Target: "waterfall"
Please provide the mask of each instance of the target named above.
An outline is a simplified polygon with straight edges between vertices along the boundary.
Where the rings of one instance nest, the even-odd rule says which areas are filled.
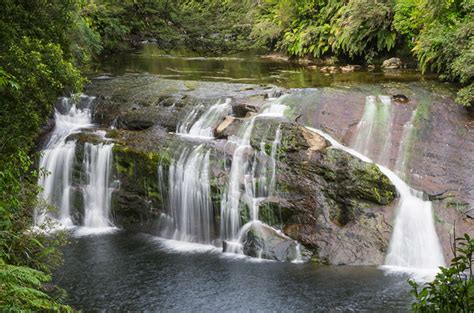
[[[112,164],[112,152],[113,144],[102,144],[94,145],[86,142],[84,149],[84,153],[83,170],[87,178],[87,184],[85,188],[84,200],[84,226],[92,228],[106,228],[114,225],[109,220],[110,207],[113,188],[110,183]]]
[[[393,232],[389,247],[389,251],[386,257],[384,268],[391,271],[412,273],[431,276],[438,272],[438,266],[444,266],[444,259],[442,251],[435,228],[431,202],[423,200],[422,193],[411,188],[392,171],[385,167],[377,164],[380,170],[386,175],[396,188],[399,194],[399,200],[396,209],[396,215]],[[331,142],[333,147],[347,152],[366,162],[373,162],[369,158],[352,149],[346,147],[340,144],[330,136],[322,131],[307,127],[311,130],[319,134]]]
[[[39,199],[59,209],[56,214],[42,210],[35,209],[35,225],[40,225],[44,223],[48,217],[58,220],[62,225],[67,227],[73,225],[70,215],[70,193],[72,182],[72,169],[75,153],[75,141],[66,142],[67,137],[83,128],[92,127],[91,120],[90,105],[94,99],[94,97],[81,96],[81,102],[84,104],[82,109],[77,108],[76,103],[69,98],[63,97],[55,110],[55,125],[45,149],[43,150],[39,164],[40,169],[44,169],[47,175],[40,175],[38,185],[42,187],[39,195]]]
[[[71,202],[73,188],[73,173],[76,151],[76,141],[67,139],[71,134],[78,133],[83,129],[92,128],[91,107],[94,97],[81,95],[79,105],[75,99],[67,98],[61,98],[59,103],[55,109],[55,126],[43,151],[39,164],[40,169],[44,169],[47,173],[39,177],[38,184],[41,188],[39,199],[47,204],[57,208],[57,212],[50,212],[44,209],[36,208],[34,222],[35,226],[40,226],[51,220],[59,225],[54,226],[70,227],[77,226],[78,221],[73,218]],[[83,193],[84,201],[84,221],[83,226],[90,228],[102,228],[112,226],[112,224],[108,219],[110,208],[111,193],[112,191],[110,182],[113,144],[102,144],[94,145],[87,142],[84,146],[84,159],[82,170],[87,180]]]
[[[202,106],[198,106],[191,111],[186,117],[182,123],[178,124],[176,133],[192,137],[199,138],[207,138],[211,139],[214,137],[213,132],[214,128],[229,112],[231,108],[230,103],[232,99],[228,98],[222,103],[219,101],[215,104],[209,107],[209,109],[196,121],[199,111],[202,110]]]
[[[385,96],[381,95],[377,97],[373,96],[367,96],[363,115],[357,126],[356,135],[352,141],[351,146],[354,149],[365,155],[369,156],[382,165],[387,166],[390,160],[391,136],[391,130],[393,122],[392,118],[392,114],[391,100],[390,96]],[[377,147],[382,147],[378,152]]]
[[[404,124],[398,155],[396,162],[395,169],[396,173],[403,179],[406,180],[407,165],[408,159],[409,161],[410,150],[413,143],[414,127],[414,123],[417,112],[416,108],[412,113],[410,120]]]
[[[214,212],[210,180],[210,149],[208,144],[200,144],[182,149],[177,157],[173,159],[167,170],[161,163],[158,167],[158,179],[163,201],[168,212],[160,217],[159,233],[162,237],[182,241],[219,245],[222,244],[224,252],[243,253],[243,240],[250,229],[264,229],[267,233],[271,232],[286,240],[293,240],[259,220],[259,209],[261,202],[273,193],[276,177],[276,161],[281,138],[281,129],[277,127],[270,151],[266,152],[265,142],[260,142],[260,151],[255,151],[251,145],[252,131],[257,120],[261,118],[284,118],[283,114],[287,107],[281,104],[282,97],[278,99],[269,99],[258,114],[245,120],[235,136],[229,137],[225,149],[231,145],[233,149],[231,166],[228,170],[228,180],[225,191],[221,194],[220,212]],[[218,102],[209,108],[199,117],[199,113],[203,110],[201,106],[194,108],[177,128],[178,135],[188,136],[207,141],[213,138],[213,130],[230,112],[230,98],[223,103]],[[296,263],[302,259],[298,244],[294,241],[294,253]],[[251,220],[241,227],[241,214],[247,214]],[[259,252],[260,257],[264,251]]]
[[[268,227],[259,220],[259,211],[260,203],[268,197],[274,188],[276,168],[276,156],[277,148],[280,143],[280,128],[277,129],[273,143],[270,156],[266,155],[264,147],[264,142],[260,143],[262,148],[260,152],[255,153],[250,143],[251,136],[256,120],[260,118],[283,118],[287,107],[281,103],[285,96],[272,100],[262,108],[261,112],[248,120],[244,123],[239,131],[239,136],[235,136],[229,139],[230,143],[236,146],[233,154],[227,189],[222,198],[221,205],[221,237],[226,243],[224,248],[225,252],[242,253],[242,244],[243,238],[251,227],[259,228],[263,226]],[[247,224],[240,227],[241,205],[246,206],[249,210],[250,220]],[[270,169],[270,180],[268,177],[268,169]]]
[[[211,198],[211,193],[209,177],[209,168],[210,150],[201,144],[192,149],[187,148],[183,149],[177,161],[173,160],[169,168],[168,179],[168,205],[169,215],[165,218],[166,224],[162,226],[161,235],[164,237],[176,240],[195,242],[209,244],[213,243],[214,223],[214,215]],[[163,171],[161,166],[158,171]]]

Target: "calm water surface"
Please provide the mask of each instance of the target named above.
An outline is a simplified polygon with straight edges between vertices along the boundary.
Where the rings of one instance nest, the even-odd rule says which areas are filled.
[[[65,265],[54,274],[57,283],[69,292],[68,304],[85,312],[104,311],[112,312],[135,311],[169,311],[190,312],[213,311],[255,311],[372,312],[405,312],[409,310],[410,297],[406,277],[386,275],[375,267],[347,266],[318,266],[311,264],[297,264],[263,261],[223,254],[215,249],[166,241],[150,236],[121,232],[112,234],[72,238],[72,243],[64,249]]]
[[[244,52],[232,55],[216,57],[200,56],[188,50],[163,51],[153,44],[143,46],[139,49],[116,54],[103,59],[92,68],[91,76],[104,75],[121,75],[125,73],[140,73],[144,72],[161,75],[166,78],[188,80],[196,80],[230,82],[262,84],[274,84],[282,87],[297,88],[330,86],[334,84],[358,84],[363,83],[371,84],[385,82],[399,82],[416,81],[435,78],[431,76],[422,76],[418,71],[412,70],[383,72],[379,70],[369,72],[363,69],[350,73],[338,73],[334,74],[322,73],[318,70],[299,63],[264,58],[265,53],[257,51]]]

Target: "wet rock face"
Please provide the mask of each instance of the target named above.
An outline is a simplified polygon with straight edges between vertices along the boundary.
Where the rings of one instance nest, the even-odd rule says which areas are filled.
[[[200,104],[209,105],[215,103],[218,99],[232,98],[238,103],[239,99],[248,98],[247,109],[249,110],[261,99],[267,94],[268,88],[252,85],[209,82],[170,80],[163,79],[156,75],[139,74],[141,75],[128,75],[106,80],[96,80],[86,88],[85,93],[96,96],[94,103],[94,122],[106,127],[113,125],[120,128],[131,130],[141,130],[146,129],[154,125],[170,131],[175,131],[178,123],[182,121],[191,108]]]
[[[274,134],[279,128],[282,136],[277,169],[277,193],[261,205],[260,212],[262,221],[282,228],[285,234],[298,241],[314,252],[314,257],[318,262],[336,264],[382,264],[387,249],[391,231],[391,224],[385,221],[396,196],[395,188],[376,166],[359,160],[345,152],[331,148],[329,143],[323,138],[294,123],[262,119],[256,121],[251,143],[254,148],[269,147]]]
[[[413,116],[413,135],[409,145],[406,163],[405,180],[410,186],[425,193],[433,202],[437,231],[447,260],[451,258],[450,242],[455,226],[457,235],[466,232],[474,235],[474,220],[466,216],[466,212],[474,208],[474,175],[474,155],[466,151],[474,151],[474,116],[453,102],[453,92],[447,88],[445,84],[430,81],[425,83],[415,82],[349,86],[337,88],[323,88],[305,91],[294,95],[293,116],[300,116],[297,123],[324,130],[346,146],[350,146],[357,133],[357,125],[363,115],[367,95],[382,95],[393,96],[390,115],[392,119],[390,128],[391,140],[389,167],[394,169],[399,156],[404,127]],[[401,104],[397,102],[403,98],[395,99],[397,95],[404,95],[408,101]],[[380,153],[381,147],[376,147],[372,157],[376,157]],[[387,221],[391,221],[393,216],[387,215]]]

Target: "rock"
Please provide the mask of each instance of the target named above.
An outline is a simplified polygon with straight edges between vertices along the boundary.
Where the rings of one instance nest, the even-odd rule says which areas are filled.
[[[235,116],[235,117],[242,118],[246,117],[246,116],[249,112],[256,113],[258,111],[255,105],[253,105],[245,103],[239,102],[241,103],[233,103],[232,106],[232,111]]]
[[[91,131],[91,132],[84,131],[79,133],[74,133],[68,136],[65,140],[67,142],[72,141],[76,141],[82,144],[87,143],[98,144],[103,143],[109,141],[103,137],[104,136],[98,134]]]
[[[154,121],[147,117],[142,114],[137,113],[133,112],[130,112],[120,116],[117,120],[116,127],[118,128],[132,130],[144,130],[149,128],[153,126],[154,125]]]
[[[117,178],[120,182],[120,187],[115,190],[112,195],[112,212],[115,224],[126,229],[152,232],[157,230],[152,226],[157,223],[161,211],[166,209],[162,207],[163,201],[160,190],[159,181],[156,177],[159,164],[169,164],[170,160],[165,150],[160,153],[140,150],[118,144],[113,147],[114,169]]]
[[[383,60],[382,68],[387,69],[397,69],[401,68],[402,64],[402,61],[398,58],[394,58],[396,57],[388,59],[384,61]]]
[[[273,229],[263,224],[257,222],[252,224],[247,232],[243,241],[243,253],[249,256],[281,261],[295,261],[298,257],[297,242],[289,238],[278,233]]]
[[[276,53],[274,53],[270,54],[261,56],[262,59],[266,59],[278,61],[282,61],[287,62],[289,61],[289,57],[285,55]]]
[[[398,103],[407,103],[409,102],[409,98],[406,96],[402,94],[397,94],[392,96],[393,101],[394,101]]]
[[[359,65],[347,65],[339,68],[342,70],[340,71],[345,72],[352,72],[356,70],[361,68],[361,66]]]
[[[251,145],[256,149],[260,149],[260,142],[266,142],[265,149],[268,155],[270,154],[272,145],[278,128],[280,128],[281,140],[279,148],[281,152],[289,153],[303,151],[316,151],[325,148],[327,144],[326,140],[317,134],[311,132],[295,123],[284,120],[280,120],[269,118],[258,118],[255,122],[251,138]]]
[[[299,129],[309,146],[308,150],[313,151],[318,151],[322,150],[328,146],[328,142],[321,136],[302,127],[299,128]]]
[[[217,127],[214,132],[214,136],[219,139],[227,137],[225,132],[235,121],[236,120],[235,117],[229,116],[227,116],[224,120],[224,121],[220,123]]]
[[[328,73],[333,74],[337,72],[338,72],[339,68],[336,66],[324,66],[320,68],[320,71],[324,73]]]
[[[376,67],[372,64],[369,64],[367,67],[367,68],[369,71],[373,71],[375,68]]]

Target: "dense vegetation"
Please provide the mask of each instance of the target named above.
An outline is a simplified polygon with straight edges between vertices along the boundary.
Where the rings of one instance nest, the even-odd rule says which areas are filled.
[[[162,48],[169,48],[179,45],[191,47],[195,50],[208,53],[220,53],[238,49],[245,49],[249,47],[248,39],[251,29],[254,0],[227,0],[223,1],[209,0],[202,1],[192,0],[150,0],[138,1],[128,0],[122,1],[106,0],[91,1],[84,9],[84,15],[92,23],[92,27],[101,37],[103,46],[106,52],[126,48],[129,42],[135,43],[142,40],[150,39],[157,42]]]
[[[77,66],[87,61],[94,49],[91,43],[98,42],[98,37],[91,32],[82,16],[79,1],[67,0],[45,1],[23,1],[3,0],[0,12],[0,100],[0,173],[0,292],[0,311],[45,311],[50,309],[67,311],[71,309],[57,303],[57,294],[53,295],[51,288],[46,289],[51,267],[59,263],[60,256],[56,248],[62,240],[60,236],[50,236],[30,231],[33,210],[37,205],[37,172],[33,168],[31,151],[42,126],[51,114],[57,97],[64,92],[80,92],[83,82]]]
[[[440,74],[441,78],[462,83],[464,87],[458,93],[457,102],[469,107],[474,100],[474,2],[470,0],[349,0],[345,1],[331,0],[264,0],[259,7],[253,28],[252,34],[258,43],[280,50],[297,57],[311,56],[317,58],[333,56],[357,60],[364,59],[371,64],[378,55],[385,55],[396,50],[400,53],[409,50],[418,61],[421,71],[431,70]]]
[[[467,106],[472,105],[474,92],[474,3],[470,0],[224,0],[142,0],[41,0],[29,1],[2,0],[0,14],[0,136],[0,286],[0,311],[44,311],[48,308],[67,311],[71,309],[56,302],[62,296],[52,288],[45,288],[52,267],[61,261],[56,248],[63,240],[60,236],[49,236],[29,231],[33,210],[42,204],[37,201],[37,172],[33,167],[35,142],[52,110],[58,96],[80,91],[85,81],[79,69],[101,53],[111,53],[143,40],[152,40],[164,48],[185,45],[201,52],[218,53],[257,47],[279,50],[296,57],[334,57],[371,63],[379,56],[395,51],[411,51],[423,71],[431,70],[439,73],[443,79],[460,82],[463,87],[458,94],[457,101]]]
[[[410,281],[416,301],[411,305],[414,312],[474,312],[474,277],[473,273],[474,269],[473,259],[474,253],[474,240],[466,234],[463,238],[457,238],[455,241],[455,255],[449,268],[441,268],[434,281],[427,283],[420,287],[415,281]]]

